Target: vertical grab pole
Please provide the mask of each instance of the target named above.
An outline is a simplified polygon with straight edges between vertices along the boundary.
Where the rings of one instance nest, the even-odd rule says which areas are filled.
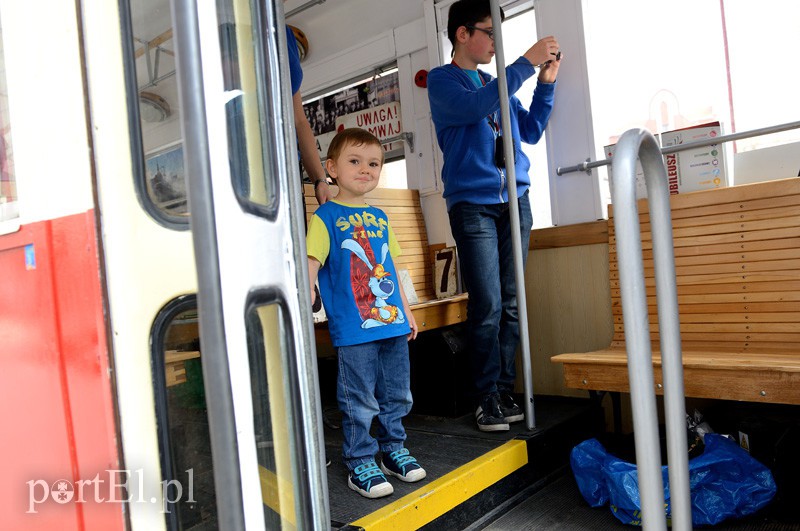
[[[615,209],[614,224],[617,240],[617,248],[634,428],[638,478],[642,508],[642,523],[645,530],[666,530],[653,371],[638,212],[635,195],[635,179],[637,155],[644,170],[649,204],[654,258],[667,435],[672,528],[679,531],[692,529],[689,483],[682,362],[668,181],[660,149],[653,135],[641,128],[627,131],[619,140],[612,167],[612,201]]]
[[[515,164],[506,164],[506,177],[508,192],[511,223],[512,245],[514,261],[517,307],[518,313],[525,399],[524,403],[527,428],[531,430],[536,427],[535,418],[528,323],[524,271],[519,223],[520,218],[516,183]],[[511,131],[508,88],[506,76],[501,24],[502,20],[498,0],[490,0],[497,72],[502,130],[507,133]],[[513,137],[509,134],[503,134],[504,157],[506,161],[514,161]]]

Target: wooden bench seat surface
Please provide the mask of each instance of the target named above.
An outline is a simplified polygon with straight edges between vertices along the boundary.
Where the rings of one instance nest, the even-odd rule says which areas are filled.
[[[724,393],[731,399],[800,404],[800,391],[776,392],[785,383],[800,384],[800,227],[800,179],[794,178],[674,196],[671,197],[678,304],[687,396],[720,398],[720,384],[739,386]],[[569,353],[553,357],[551,361],[565,363],[566,386],[585,389],[627,391],[625,344],[613,209],[608,224],[609,242],[609,276],[615,335],[609,348],[591,353]],[[660,365],[658,346],[659,338],[651,231],[647,201],[639,201],[639,209],[650,335],[656,365]],[[598,381],[600,367],[623,367]],[[724,376],[703,374],[704,381],[692,381],[701,377],[698,371],[724,371]],[[747,384],[752,379],[758,394]]]

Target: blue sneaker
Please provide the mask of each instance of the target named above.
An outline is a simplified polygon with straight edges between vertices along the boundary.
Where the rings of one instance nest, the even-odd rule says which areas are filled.
[[[383,455],[381,460],[380,467],[385,474],[393,476],[405,482],[415,482],[426,478],[426,472],[409,453],[407,449],[403,448],[387,455]]]
[[[350,488],[366,498],[377,498],[389,495],[393,493],[393,488],[374,461],[358,466],[349,473],[348,478],[348,485]]]

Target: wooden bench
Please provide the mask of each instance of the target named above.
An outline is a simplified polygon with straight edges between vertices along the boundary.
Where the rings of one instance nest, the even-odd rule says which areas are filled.
[[[403,251],[402,255],[394,260],[396,268],[408,270],[419,302],[410,305],[420,332],[454,324],[464,322],[466,318],[467,293],[463,293],[437,300],[434,287],[433,253],[439,246],[428,246],[427,233],[417,190],[377,188],[366,196],[369,204],[379,208],[386,213],[400,245]],[[304,190],[307,219],[309,219],[318,206],[312,185],[305,185]],[[320,333],[316,339],[320,343]]]
[[[705,398],[791,404],[800,404],[800,178],[787,179],[673,196],[671,202],[680,323],[686,396]],[[566,387],[594,391],[629,392],[628,375],[612,209],[608,224],[611,299],[614,321],[614,334],[610,347],[594,352],[561,354],[551,358],[552,362],[563,363]],[[650,226],[646,201],[638,201],[640,218],[651,343],[653,351],[656,392],[661,393],[660,353]]]

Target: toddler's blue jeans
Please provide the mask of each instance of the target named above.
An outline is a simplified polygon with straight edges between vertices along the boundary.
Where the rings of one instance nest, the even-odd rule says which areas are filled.
[[[403,336],[385,339],[363,344],[341,347],[337,348],[339,367],[337,386],[337,401],[343,414],[342,427],[344,440],[343,449],[343,460],[349,470],[375,459],[377,452],[389,453],[402,449],[406,436],[402,420],[410,411],[412,404],[410,388],[410,371],[407,338]],[[371,437],[370,430],[373,419],[377,416],[378,421],[376,427],[376,438]]]

